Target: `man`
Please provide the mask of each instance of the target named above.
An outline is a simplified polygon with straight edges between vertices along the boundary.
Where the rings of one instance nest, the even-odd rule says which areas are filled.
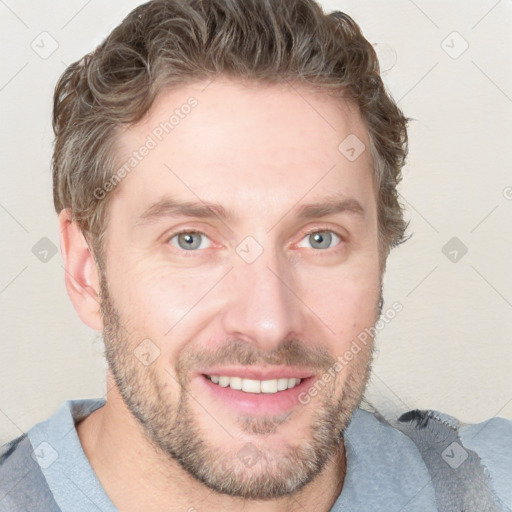
[[[404,241],[405,225],[396,192],[407,151],[407,120],[384,90],[375,53],[351,18],[339,11],[326,16],[313,0],[268,1],[264,0],[154,0],[134,10],[98,49],[67,69],[56,87],[54,110],[54,197],[59,223],[68,294],[82,321],[103,334],[109,370],[106,399],[69,400],[51,417],[5,447],[1,459],[0,510],[215,511],[509,510],[512,504],[512,424],[499,418],[477,425],[460,425],[455,418],[433,411],[412,411],[393,423],[359,408],[370,370],[376,324],[382,312],[382,279],[390,249]]]

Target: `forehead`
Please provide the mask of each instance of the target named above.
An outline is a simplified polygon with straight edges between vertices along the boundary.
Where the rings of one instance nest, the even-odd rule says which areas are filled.
[[[134,214],[140,214],[166,194],[187,201],[203,200],[227,205],[230,211],[257,209],[277,214],[300,202],[314,202],[338,192],[345,197],[355,197],[364,203],[374,197],[368,136],[366,128],[357,108],[340,96],[335,98],[322,91],[316,91],[295,85],[263,85],[218,79],[212,82],[200,82],[161,93],[144,119],[119,135],[118,164],[130,170],[116,187],[113,202],[121,203]],[[347,149],[362,152],[356,159]]]

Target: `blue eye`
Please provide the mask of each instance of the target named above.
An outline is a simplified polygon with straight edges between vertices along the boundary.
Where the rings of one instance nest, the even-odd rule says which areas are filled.
[[[336,242],[336,239],[341,242],[341,238],[337,234],[330,230],[323,230],[321,231],[315,231],[308,234],[303,240],[309,241],[311,248],[316,249],[328,249],[332,247],[331,244],[333,241]],[[303,247],[303,244],[298,246]]]
[[[206,234],[200,231],[182,231],[175,234],[168,239],[168,243],[181,250],[189,252],[193,252],[199,249],[207,249],[212,245],[210,240]],[[318,230],[309,233],[304,237],[302,242],[297,246],[302,247],[306,247],[319,250],[331,249],[341,242],[341,237],[332,230]],[[306,242],[309,245],[302,245]]]
[[[210,247],[211,244],[205,247],[202,242],[206,239],[208,240],[207,236],[203,233],[198,231],[188,231],[182,232],[176,234],[169,239],[169,242],[174,246],[180,249],[187,251],[192,251],[196,249],[204,249]],[[172,242],[176,239],[176,243]]]

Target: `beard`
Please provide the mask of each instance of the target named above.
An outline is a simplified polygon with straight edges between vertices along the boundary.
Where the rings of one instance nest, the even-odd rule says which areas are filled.
[[[266,439],[296,414],[295,410],[284,414],[272,416],[246,416],[235,418],[241,431],[252,436],[253,441],[244,443],[240,435],[234,436],[216,419],[214,411],[208,411],[190,392],[190,381],[194,368],[201,364],[239,364],[294,365],[317,369],[319,376],[335,365],[336,358],[324,349],[312,348],[311,344],[295,339],[288,340],[272,353],[259,351],[253,344],[233,340],[216,352],[196,351],[183,351],[174,364],[174,375],[166,368],[158,370],[158,364],[143,365],[134,355],[134,350],[141,341],[141,337],[129,332],[110,296],[105,273],[101,271],[101,309],[104,327],[105,356],[119,392],[127,408],[138,421],[146,438],[155,449],[179,464],[187,473],[212,490],[229,496],[253,500],[269,500],[296,493],[321,473],[331,459],[344,454],[343,434],[350,421],[353,411],[359,406],[369,378],[373,354],[373,342],[366,345],[352,362],[332,379],[309,405],[313,412],[307,424],[300,424],[300,438],[280,442],[278,451]],[[230,446],[224,442],[216,444],[208,440],[208,432],[197,420],[200,414],[211,417],[231,437]],[[336,383],[342,372],[347,376],[340,391]],[[382,292],[377,317],[382,304]]]

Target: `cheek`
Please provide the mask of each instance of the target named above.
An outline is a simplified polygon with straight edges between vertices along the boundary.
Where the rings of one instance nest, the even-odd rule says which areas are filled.
[[[376,309],[380,296],[380,283],[378,267],[376,263],[371,269],[367,266],[359,266],[341,267],[337,270],[325,269],[316,271],[314,280],[310,277],[302,280],[303,285],[300,295],[305,303],[324,323],[335,338],[338,345],[346,345],[362,331],[376,321]]]
[[[140,339],[148,338],[157,344],[162,354],[171,359],[182,349],[192,325],[196,326],[200,324],[197,313],[208,304],[206,296],[215,279],[211,272],[207,275],[170,271],[167,266],[149,266],[140,264],[124,266],[120,264],[116,270],[116,275],[109,284],[114,301],[120,312],[122,320],[127,330]]]

